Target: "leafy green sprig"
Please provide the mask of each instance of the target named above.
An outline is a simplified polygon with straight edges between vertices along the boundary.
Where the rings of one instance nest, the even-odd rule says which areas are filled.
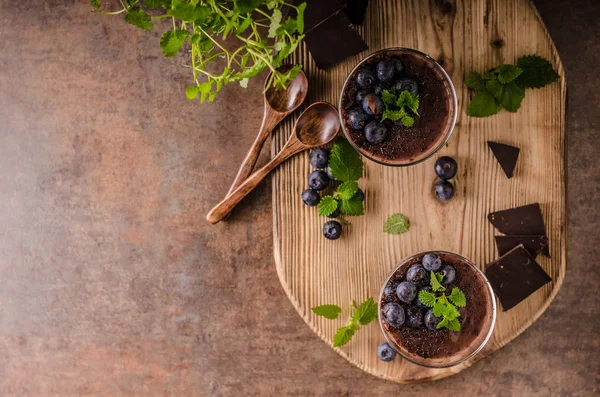
[[[507,64],[498,66],[482,74],[472,71],[467,77],[465,82],[467,86],[478,92],[473,97],[467,108],[467,115],[474,117],[486,117],[496,114],[503,108],[511,112],[516,112],[520,107],[527,88],[540,88],[555,81],[560,77],[553,69],[549,61],[536,55],[529,55],[518,58],[516,65]]]
[[[195,85],[186,87],[186,94],[189,99],[200,98],[201,103],[207,100],[212,101],[225,84],[237,81],[245,88],[250,78],[267,68],[271,70],[271,76],[266,86],[281,88],[296,77],[302,67],[297,65],[285,72],[276,70],[282,63],[297,47],[304,37],[304,11],[307,4],[303,2],[297,5],[287,3],[283,0],[119,0],[122,8],[116,11],[97,11],[103,14],[114,15],[123,15],[126,22],[145,30],[151,30],[155,21],[165,19],[172,20],[172,29],[164,32],[160,39],[160,46],[166,58],[175,56],[187,41],[191,56],[191,67]],[[283,7],[290,7],[296,11],[296,17],[288,17],[283,21]],[[91,0],[91,5],[98,9],[102,7],[100,0]],[[231,45],[231,37],[235,38],[235,44]]]
[[[357,194],[359,189],[358,180],[361,178],[363,170],[363,163],[360,155],[347,140],[341,139],[335,142],[330,154],[328,165],[331,173],[337,181],[341,182],[337,187],[333,194],[322,197],[318,206],[318,212],[320,216],[329,216],[339,209],[341,214],[351,216],[360,216],[364,214],[364,207],[363,202]],[[337,218],[339,219],[347,223],[343,218]]]
[[[455,332],[459,332],[461,328],[459,320],[460,314],[456,307],[465,307],[467,302],[464,293],[458,287],[454,287],[449,295],[445,294],[446,289],[441,283],[444,276],[440,273],[435,273],[431,270],[430,275],[430,285],[433,292],[421,290],[418,295],[419,301],[425,305],[433,309],[433,314],[437,317],[442,317],[441,321],[437,325],[438,329],[445,328]]]
[[[406,90],[398,93],[395,87],[393,87],[389,90],[382,90],[382,101],[384,104],[384,111],[382,115],[382,120],[388,119],[394,121],[400,120],[403,125],[407,127],[413,126],[415,121],[413,116],[418,116],[419,101],[419,97]]]
[[[352,301],[350,307],[354,312],[352,316],[350,316],[346,325],[339,328],[334,336],[334,342],[333,347],[338,347],[347,344],[361,327],[370,324],[377,316],[377,306],[372,297],[370,297],[357,306],[354,301]],[[322,306],[313,307],[312,310],[317,315],[330,319],[337,319],[342,312],[342,308],[336,305],[320,305]]]
[[[391,215],[386,221],[384,225],[384,232],[391,234],[401,234],[405,233],[409,230],[410,224],[408,219],[405,215],[401,213],[396,213],[398,214]]]

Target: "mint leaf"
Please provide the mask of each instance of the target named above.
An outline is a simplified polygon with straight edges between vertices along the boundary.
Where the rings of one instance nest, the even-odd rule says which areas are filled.
[[[414,118],[410,116],[404,116],[401,120],[403,125],[407,127],[410,127],[414,125]]]
[[[447,312],[447,308],[446,305],[440,302],[438,302],[434,304],[433,309],[433,314],[437,317],[441,317],[445,316]]]
[[[154,9],[158,7],[161,3],[161,0],[143,0],[144,4],[150,9]]]
[[[522,73],[522,69],[518,66],[509,64],[504,64],[506,65],[501,65],[495,68],[495,70],[497,73],[497,77],[500,83],[506,84],[514,80]]]
[[[394,121],[400,120],[401,119],[406,116],[406,113],[402,107],[400,110],[393,110],[385,109],[382,115],[382,120],[388,119]]]
[[[434,294],[430,292],[425,290],[421,290],[420,292],[419,290],[418,298],[421,303],[428,307],[434,307],[434,306],[436,302],[436,298]]]
[[[520,108],[521,103],[525,96],[525,90],[513,81],[507,84],[503,85],[501,89],[496,98],[505,109],[511,112],[515,112]]]
[[[398,97],[396,104],[399,107],[408,107],[413,113],[418,114],[419,101],[418,96],[411,93],[407,90],[403,90]]]
[[[410,226],[408,219],[401,213],[397,213],[389,217],[386,221],[384,225],[384,232],[392,234],[401,234],[407,232]]]
[[[460,322],[456,318],[454,319],[448,319],[448,321],[446,325],[445,325],[448,330],[455,332],[459,332],[461,329]]]
[[[359,197],[355,196],[348,200],[341,199],[339,203],[339,207],[342,214],[353,216],[360,216],[364,214],[363,200],[362,202]]]
[[[148,30],[152,29],[152,24],[150,18],[146,12],[141,8],[136,6],[129,9],[125,16],[125,21],[144,30]]]
[[[474,117],[487,117],[496,114],[500,111],[501,107],[499,103],[495,99],[493,95],[489,92],[485,91],[481,91],[474,96],[468,106],[467,111],[467,115]]]
[[[450,296],[448,297],[451,302],[455,305],[459,307],[465,307],[467,302],[464,294],[458,287],[454,287],[451,292]]]
[[[494,80],[487,80],[485,84],[485,87],[489,93],[490,92],[495,98],[498,98],[502,90],[503,86],[497,79],[492,79]]]
[[[199,92],[198,90],[198,86],[189,86],[187,87],[186,88],[186,95],[188,99],[192,100],[196,98]]]
[[[189,35],[189,32],[186,30],[172,30],[164,33],[161,37],[160,42],[160,46],[162,50],[165,57],[170,57],[175,56]]]
[[[254,11],[259,6],[262,1],[263,0],[237,0],[235,4],[237,9],[240,13],[250,13]]]
[[[305,25],[304,22],[304,12],[307,6],[307,3],[303,3],[299,4],[297,8],[297,16],[296,18],[297,30],[299,34],[303,34]]]
[[[372,297],[370,297],[362,303],[357,307],[355,312],[351,320],[353,322],[357,322],[362,325],[366,325],[373,321],[377,316],[377,305],[374,301]]]
[[[438,280],[436,273],[432,271],[430,271],[430,284],[434,292],[441,292],[446,290],[444,286],[439,282],[442,280]]]
[[[516,81],[518,85],[524,88],[540,88],[557,80],[560,76],[552,67],[551,63],[546,59],[533,54],[521,57],[517,60],[517,64],[523,71]]]
[[[456,308],[451,304],[447,303],[445,306],[445,311],[444,316],[450,320],[456,319],[456,318],[460,317],[460,314]]]
[[[320,316],[324,317],[328,319],[337,319],[342,310],[339,306],[335,305],[320,305],[322,306],[317,306],[312,308],[311,310],[316,314]]]
[[[318,212],[319,216],[328,216],[335,212],[338,207],[338,201],[331,196],[329,194],[328,196],[324,196],[320,201],[318,205]]]
[[[90,2],[91,6],[92,6],[96,8],[100,8],[101,6],[101,4],[99,0],[91,0]]]
[[[436,328],[439,329],[446,327],[447,327],[449,320],[445,318],[444,318],[437,324]]]
[[[354,335],[356,330],[351,326],[345,326],[340,328],[339,328],[335,335],[334,336],[334,342],[333,347],[337,347],[342,346],[346,344],[351,340]]]
[[[474,72],[470,72],[465,81],[465,83],[467,87],[477,91],[485,91],[486,89],[485,81],[484,81],[483,77],[480,73]]]
[[[359,187],[357,182],[355,181],[349,181],[341,183],[338,187],[338,190],[337,190],[342,200],[349,200],[353,197],[355,196],[358,191]]]
[[[392,105],[396,103],[398,99],[394,89],[393,91],[389,90],[383,90],[381,94],[381,98],[384,104],[388,105]]]
[[[179,2],[177,3],[173,2],[173,6],[171,10],[169,10],[168,15],[172,16],[186,22],[203,22],[211,15],[211,11],[210,7],[208,7],[191,3]]]
[[[271,21],[269,27],[268,36],[269,38],[273,38],[277,36],[277,31],[281,25],[282,17],[283,15],[280,9],[274,9],[272,14]]]
[[[331,173],[335,178],[335,179],[343,182],[350,181],[357,181],[362,176],[363,164],[359,154],[347,140],[339,140],[334,145],[331,151],[329,161],[329,166]]]

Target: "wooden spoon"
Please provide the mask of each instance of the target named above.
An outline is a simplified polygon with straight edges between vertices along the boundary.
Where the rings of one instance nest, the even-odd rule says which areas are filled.
[[[240,167],[237,175],[229,190],[228,194],[232,193],[252,172],[265,141],[274,128],[286,117],[303,103],[307,95],[308,85],[306,76],[301,70],[294,80],[287,85],[286,89],[275,89],[272,85],[266,88],[264,98],[264,113],[262,123],[258,134],[242,163]],[[277,69],[281,72],[288,72],[294,65],[284,65]],[[271,77],[271,73],[265,82],[265,88]]]
[[[335,138],[340,128],[340,122],[337,110],[333,105],[325,102],[318,102],[309,106],[299,117],[294,126],[294,132],[280,152],[268,163],[262,168],[258,170],[247,179],[233,192],[211,210],[207,216],[207,220],[214,225],[221,220],[274,169],[290,157],[304,150],[325,145]]]

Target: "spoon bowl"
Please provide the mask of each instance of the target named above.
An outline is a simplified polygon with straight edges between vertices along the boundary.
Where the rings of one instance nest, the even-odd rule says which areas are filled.
[[[265,82],[264,103],[264,113],[261,126],[256,138],[239,168],[238,173],[231,186],[228,194],[230,194],[239,186],[243,183],[252,172],[255,166],[261,150],[266,140],[275,127],[287,116],[294,111],[305,101],[308,89],[308,82],[306,76],[301,69],[297,76],[283,89],[277,89],[271,85],[271,81],[273,77],[272,72],[267,78]],[[289,72],[294,66],[292,65],[283,65],[276,70],[283,73]]]
[[[262,168],[255,172],[207,214],[207,219],[210,223],[214,224],[226,217],[237,204],[248,194],[273,170],[290,157],[302,151],[324,145],[332,141],[338,134],[340,126],[337,110],[333,105],[323,102],[317,102],[306,108],[296,121],[293,133],[279,153],[268,163]]]

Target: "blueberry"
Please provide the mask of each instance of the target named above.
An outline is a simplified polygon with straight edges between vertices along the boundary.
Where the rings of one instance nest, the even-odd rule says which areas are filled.
[[[415,283],[408,281],[402,281],[398,286],[396,290],[396,294],[400,301],[407,303],[411,303],[415,299],[417,292],[417,287]]]
[[[335,180],[335,178],[331,172],[331,168],[328,166],[326,169],[326,173],[327,175],[331,181]]]
[[[394,70],[397,75],[400,75],[404,70],[404,66],[402,62],[399,58],[395,57],[394,57],[390,59],[390,60],[394,67]]]
[[[433,309],[429,309],[425,314],[424,319],[424,323],[427,328],[431,330],[437,330],[437,326],[441,319],[440,317],[436,317],[433,313]]]
[[[356,106],[349,110],[347,115],[347,119],[353,129],[362,129],[365,125],[369,118],[369,117],[360,107]]]
[[[442,266],[442,262],[440,258],[437,254],[431,253],[424,255],[423,259],[422,260],[423,267],[428,271],[436,271]]]
[[[422,308],[415,306],[409,306],[406,310],[406,325],[410,327],[415,328],[422,326],[424,322],[424,311]]]
[[[388,84],[379,82],[381,83],[378,83],[374,86],[373,91],[374,94],[380,96],[383,90],[388,90],[392,87]]]
[[[315,190],[319,191],[324,189],[328,186],[329,182],[329,178],[325,172],[321,170],[316,170],[311,173],[308,178],[308,183],[309,187]]]
[[[386,342],[384,342],[379,345],[377,349],[377,355],[379,359],[383,361],[388,362],[392,361],[396,357],[396,353],[390,345]]]
[[[369,143],[374,144],[378,144],[382,142],[386,139],[387,135],[387,128],[381,123],[377,121],[372,121],[365,126],[364,133],[365,137]]]
[[[385,322],[389,325],[393,327],[399,327],[403,325],[405,320],[405,314],[404,310],[400,304],[393,302],[387,304],[382,308],[382,312]]]
[[[394,76],[395,72],[395,67],[394,63],[390,60],[383,60],[378,62],[376,66],[376,70],[377,78],[382,82],[387,82],[392,80]]]
[[[379,117],[383,112],[383,103],[380,97],[374,94],[369,94],[364,97],[362,104],[362,107],[365,113],[370,116],[374,116]]]
[[[415,264],[410,267],[407,272],[406,279],[409,281],[417,283],[417,284],[427,282],[428,280],[428,274],[424,267],[420,264]]]
[[[338,206],[334,212],[327,216],[329,218],[336,218],[340,216],[341,212]]]
[[[315,148],[310,152],[309,157],[309,161],[311,165],[315,168],[320,169],[326,168],[328,163],[329,157],[329,150],[324,148]]]
[[[320,201],[320,196],[318,192],[310,188],[303,191],[301,197],[305,205],[310,206],[317,206]]]
[[[327,239],[331,240],[335,240],[342,236],[342,226],[339,222],[335,221],[329,221],[324,224],[323,229],[323,234]]]
[[[356,196],[357,197],[362,201],[366,200],[365,199],[365,195],[362,189],[359,188],[357,191]]]
[[[397,80],[395,83],[395,87],[398,92],[401,92],[406,90],[415,95],[418,93],[418,86],[416,81],[412,79],[408,78],[404,78]]]
[[[415,301],[415,305],[421,308],[426,308],[427,306],[422,303],[418,298],[418,294],[417,293],[417,298]],[[425,291],[432,292],[432,288],[429,286],[427,286],[419,290],[419,292],[421,291]]]
[[[384,296],[393,295],[395,294],[397,286],[398,286],[399,282],[397,281],[392,281],[388,283],[388,284],[384,289],[384,293],[383,291]]]
[[[359,88],[364,89],[368,89],[372,87],[376,82],[376,78],[375,74],[373,70],[369,68],[361,68],[357,73],[356,78],[356,82]]]
[[[435,196],[441,201],[447,201],[451,199],[454,195],[454,187],[452,183],[444,180],[440,180],[435,183],[434,190]]]
[[[444,276],[441,282],[444,285],[448,285],[453,283],[456,279],[456,273],[455,268],[450,265],[445,265],[441,268],[440,273]]]
[[[355,102],[358,104],[362,104],[362,102],[365,96],[370,93],[369,90],[359,90],[356,94],[355,98]]]
[[[452,179],[456,175],[458,166],[456,161],[452,158],[448,156],[442,156],[436,160],[434,168],[437,176],[443,180],[447,180]]]

